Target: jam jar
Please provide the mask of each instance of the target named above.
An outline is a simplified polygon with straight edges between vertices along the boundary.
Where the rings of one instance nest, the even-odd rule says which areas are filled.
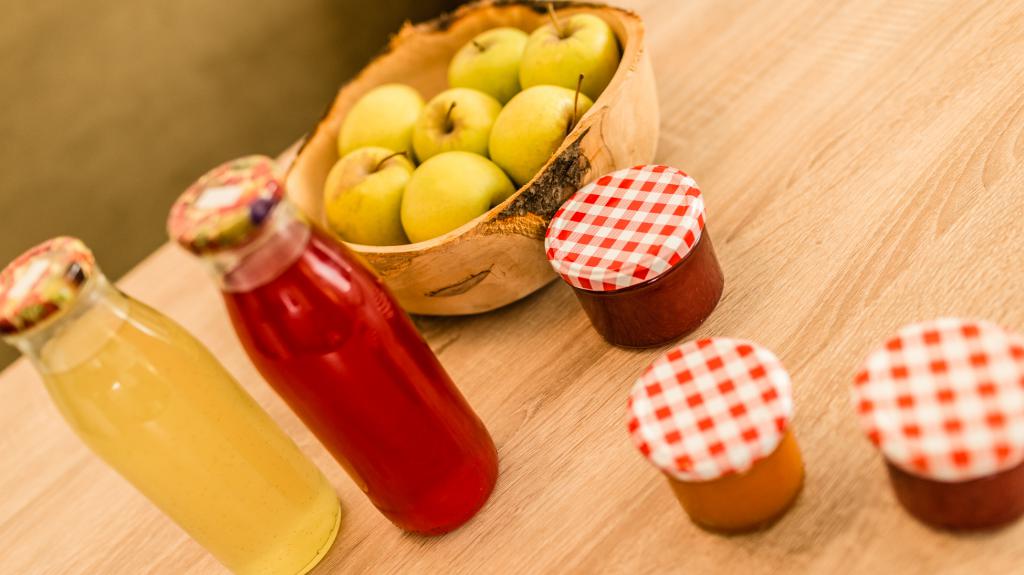
[[[863,430],[882,453],[897,500],[912,516],[935,527],[953,530],[991,529],[1010,523],[1024,514],[1024,338],[987,321],[944,318],[906,326],[869,355],[855,377],[852,396]]]
[[[750,341],[727,338],[713,338],[688,342],[672,349],[655,360],[633,386],[628,403],[628,428],[635,446],[656,467],[664,473],[676,497],[693,522],[709,530],[728,533],[750,531],[770,525],[791,507],[802,488],[804,473],[801,455],[790,425],[793,409],[790,378],[779,360],[770,351]]]
[[[547,256],[554,269],[574,290],[577,298],[596,330],[610,343],[626,347],[650,347],[672,341],[697,329],[713,311],[722,295],[724,280],[706,226],[702,194],[693,179],[678,169],[660,165],[648,165],[621,170],[604,176],[577,191],[555,214],[546,232],[545,245]]]
[[[486,503],[495,485],[498,469],[496,448],[488,431],[382,281],[339,241],[305,219],[285,196],[282,179],[272,159],[254,155],[223,164],[202,177],[182,195],[170,211],[169,235],[208,264],[221,288],[224,304],[240,341],[259,371],[324,445],[375,506],[399,528],[423,534],[438,534],[453,530],[472,518]]]

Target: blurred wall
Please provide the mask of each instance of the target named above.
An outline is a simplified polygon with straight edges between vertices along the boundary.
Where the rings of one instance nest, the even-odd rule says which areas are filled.
[[[225,159],[253,152],[277,154],[313,126],[339,86],[379,51],[404,20],[422,21],[456,5],[458,0],[303,0],[274,2],[183,0],[169,2],[108,0],[27,2],[19,0],[0,0],[0,139],[0,266],[34,244],[59,233],[79,236],[92,247],[107,274],[116,279],[166,240],[164,225],[166,213],[177,194],[205,170]],[[15,355],[5,346],[0,346],[0,367]]]

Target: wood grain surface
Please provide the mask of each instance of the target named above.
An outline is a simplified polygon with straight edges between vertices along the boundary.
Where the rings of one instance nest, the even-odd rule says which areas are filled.
[[[641,0],[626,3],[645,18],[662,111],[659,159],[693,174],[706,193],[709,223],[727,280],[724,300],[696,336],[725,335],[752,338],[776,351],[793,375],[797,408],[795,430],[807,461],[807,486],[794,510],[767,532],[722,538],[690,525],[661,476],[634,451],[624,427],[627,388],[659,350],[629,351],[609,347],[595,334],[567,286],[555,283],[511,307],[476,317],[418,320],[426,336],[493,433],[500,452],[502,474],[492,500],[472,522],[446,537],[424,538],[401,533],[376,511],[258,376],[237,344],[212,283],[197,263],[175,248],[163,247],[122,282],[127,292],[161,309],[200,336],[327,474],[342,496],[346,513],[337,543],[315,573],[1012,573],[1024,565],[1024,522],[995,533],[957,536],[930,530],[909,518],[895,502],[879,459],[857,428],[846,390],[857,365],[871,347],[904,323],[948,314],[986,318],[1024,332],[1024,166],[1024,4],[1018,1],[844,0]],[[0,573],[219,573],[216,562],[84,448],[60,419],[31,368],[22,360],[0,377]]]

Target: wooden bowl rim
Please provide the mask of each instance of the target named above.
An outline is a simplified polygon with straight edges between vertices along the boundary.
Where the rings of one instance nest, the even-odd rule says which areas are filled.
[[[528,182],[519,188],[503,202],[457,228],[431,239],[419,242],[390,246],[378,246],[346,242],[331,231],[331,235],[359,254],[404,255],[427,252],[468,235],[482,223],[490,220],[505,209],[534,184],[566,149],[581,139],[590,129],[590,119],[603,102],[606,106],[612,88],[618,86],[625,75],[635,71],[642,62],[644,29],[642,19],[634,11],[597,2],[579,2],[563,0],[548,2],[534,2],[530,0],[480,0],[461,6],[452,12],[445,13],[436,18],[416,24],[407,21],[391,39],[386,47],[354,76],[342,85],[318,122],[313,132],[302,139],[295,155],[296,161],[305,150],[308,143],[322,128],[331,114],[339,95],[351,85],[359,81],[367,71],[383,60],[393,56],[414,35],[443,34],[467,16],[486,9],[498,9],[525,8],[539,13],[546,11],[548,4],[552,4],[556,10],[564,10],[570,13],[603,11],[611,13],[618,17],[629,35],[625,38],[617,36],[622,52],[618,68],[608,85],[589,110],[581,118],[548,160]],[[295,160],[289,164],[286,176],[287,181],[296,164]]]

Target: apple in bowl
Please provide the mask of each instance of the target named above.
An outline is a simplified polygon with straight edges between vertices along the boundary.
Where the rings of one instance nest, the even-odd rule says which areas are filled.
[[[502,202],[515,192],[515,187],[503,171],[491,161],[480,155],[462,151],[450,151],[433,156],[416,169],[409,180],[401,203],[401,223],[411,242],[423,242],[457,229]]]
[[[409,243],[399,216],[405,190],[414,170],[414,166],[407,158],[405,152],[397,152],[383,147],[362,147],[347,154],[330,170],[325,183],[324,213],[327,227],[347,242],[377,246],[398,245]]]
[[[421,163],[442,152],[455,151],[463,151],[487,156],[492,127],[502,108],[501,103],[493,97],[483,92],[467,88],[453,88],[438,94],[425,107],[413,128],[412,141],[417,158]]]
[[[525,185],[542,168],[572,130],[580,117],[588,111],[593,103],[586,95],[559,86],[547,85],[537,85],[520,92],[501,111],[490,133],[490,153],[493,160],[510,175],[517,185]]]
[[[468,42],[455,54],[448,68],[448,78],[450,86],[476,89],[488,94],[496,99],[503,105],[521,90],[520,79],[520,62],[529,37],[523,30],[511,27],[501,27],[485,31]]]
[[[618,67],[620,55],[617,38],[608,23],[596,15],[585,13],[577,13],[563,20],[556,15],[549,3],[551,21],[537,29],[530,36],[522,54],[519,74],[520,84],[523,89],[540,85],[552,85],[572,89],[576,87],[578,77],[583,75],[582,92],[592,99],[597,99],[610,82]]]
[[[402,84],[394,83],[379,86],[365,94],[348,113],[338,135],[338,153],[341,157],[361,147],[376,146],[398,151],[412,152],[412,140],[413,128],[424,107],[423,99],[415,89]]]

